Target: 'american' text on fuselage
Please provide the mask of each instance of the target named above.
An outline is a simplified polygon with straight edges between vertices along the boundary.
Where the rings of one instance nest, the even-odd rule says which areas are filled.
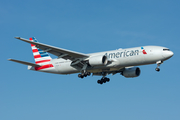
[[[109,58],[114,58],[127,57],[132,56],[139,55],[139,50],[135,50],[127,51],[126,50],[122,52],[110,53],[105,53],[105,57],[106,56]]]

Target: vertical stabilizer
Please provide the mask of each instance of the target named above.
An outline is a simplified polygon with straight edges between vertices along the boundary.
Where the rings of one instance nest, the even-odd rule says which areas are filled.
[[[41,65],[45,65],[50,64],[50,62],[52,59],[47,52],[44,51],[36,47],[35,45],[31,44],[33,54],[35,61],[36,64]],[[31,41],[36,42],[37,42],[36,38],[34,37],[28,39]]]

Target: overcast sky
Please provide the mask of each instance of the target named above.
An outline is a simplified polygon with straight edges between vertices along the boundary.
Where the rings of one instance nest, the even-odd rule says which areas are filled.
[[[180,43],[180,1],[176,0],[84,0],[52,0],[48,1],[40,0],[0,0],[0,23],[1,45],[0,49],[1,57],[1,67],[0,71],[1,75],[0,84],[0,120],[79,120],[169,120],[180,120],[180,81],[179,77],[180,59],[179,53],[180,49],[179,45]],[[37,72],[27,70],[27,66],[12,62],[6,60],[12,58],[35,63],[33,57],[30,45],[13,38],[17,36],[25,38],[36,37],[39,42],[83,53],[89,53],[133,47],[148,45],[156,45],[170,48],[174,53],[173,57],[160,66],[161,70],[159,73],[155,71],[156,64],[143,66],[139,66],[141,70],[141,75],[136,78],[125,78],[119,74],[107,76],[112,80],[110,82],[102,85],[97,84],[97,80],[101,78],[100,76],[92,76],[82,79],[78,78],[77,74],[67,75],[60,75]],[[50,55],[54,58],[57,56]]]

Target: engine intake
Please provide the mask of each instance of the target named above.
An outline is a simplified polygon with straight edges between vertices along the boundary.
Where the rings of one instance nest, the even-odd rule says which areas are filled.
[[[138,77],[140,74],[140,68],[138,67],[132,67],[130,68],[125,68],[125,69],[122,73],[123,76],[127,78],[129,78]]]
[[[89,64],[92,66],[100,66],[107,65],[108,61],[107,57],[105,55],[103,56],[95,56],[90,58],[89,60]]]

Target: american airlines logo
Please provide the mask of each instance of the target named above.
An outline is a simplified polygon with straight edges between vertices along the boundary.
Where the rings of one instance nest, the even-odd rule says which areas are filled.
[[[139,50],[135,50],[127,51],[126,50],[122,52],[110,53],[105,53],[105,57],[106,56],[109,58],[115,58],[126,57],[139,55]]]
[[[140,48],[144,51],[141,51],[144,53],[142,54],[147,54],[143,47]]]

